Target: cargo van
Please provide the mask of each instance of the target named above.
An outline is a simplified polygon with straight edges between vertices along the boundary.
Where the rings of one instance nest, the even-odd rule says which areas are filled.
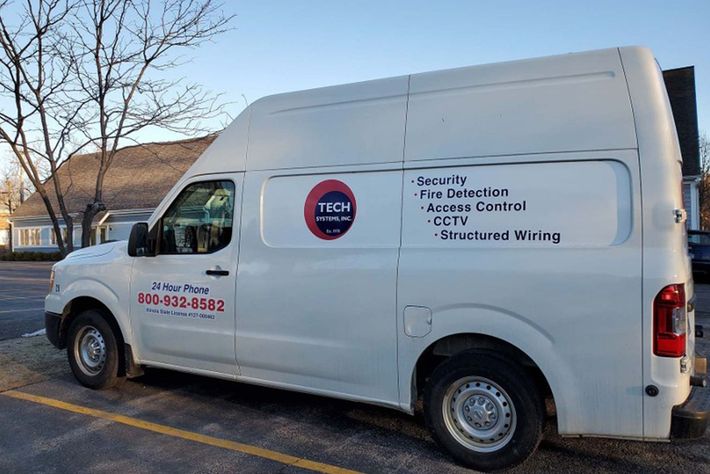
[[[83,385],[101,390],[140,373],[142,367],[157,367],[380,405],[413,414],[421,406],[432,437],[461,464],[485,471],[521,464],[538,447],[546,420],[554,423],[559,434],[655,441],[703,436],[708,418],[700,403],[707,362],[695,353],[694,296],[681,191],[681,157],[673,119],[660,69],[648,48],[628,47],[417,74],[265,97],[250,105],[199,158],[157,207],[149,222],[135,224],[129,240],[78,250],[54,266],[50,293],[46,298],[46,328],[51,343],[67,350],[72,372]]]

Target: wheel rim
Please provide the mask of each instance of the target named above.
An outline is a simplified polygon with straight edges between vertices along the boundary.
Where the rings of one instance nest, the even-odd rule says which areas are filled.
[[[98,329],[92,326],[84,326],[75,339],[74,354],[79,367],[84,373],[90,376],[94,376],[100,373],[105,364],[107,352],[105,342],[103,336]]]
[[[448,430],[458,442],[468,449],[479,452],[492,452],[500,449],[509,443],[515,431],[517,420],[515,408],[510,397],[504,389],[494,382],[486,378],[475,376],[469,376],[460,379],[451,384],[445,394],[442,405],[442,409],[446,426]]]

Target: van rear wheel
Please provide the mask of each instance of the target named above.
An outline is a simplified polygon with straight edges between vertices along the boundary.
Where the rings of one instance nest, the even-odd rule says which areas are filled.
[[[515,364],[504,357],[490,351],[470,350],[451,357],[434,371],[425,392],[424,405],[426,423],[436,441],[463,465],[482,471],[489,471],[513,467],[525,461],[536,449],[541,439],[544,419],[543,403],[534,380]]]
[[[94,389],[106,389],[118,385],[124,378],[118,376],[119,362],[119,352],[116,337],[113,330],[104,317],[96,310],[88,310],[83,312],[71,323],[68,334],[67,354],[70,366],[75,377],[82,385]]]

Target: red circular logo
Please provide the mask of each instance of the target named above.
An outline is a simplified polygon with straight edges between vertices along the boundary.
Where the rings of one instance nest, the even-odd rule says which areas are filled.
[[[344,183],[338,180],[326,180],[319,183],[311,190],[306,198],[304,209],[304,217],[309,230],[316,236],[325,240],[333,240],[343,236],[350,228],[354,221],[356,213],[356,201],[352,190]]]

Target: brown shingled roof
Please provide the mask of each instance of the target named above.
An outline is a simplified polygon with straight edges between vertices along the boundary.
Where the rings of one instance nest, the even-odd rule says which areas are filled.
[[[130,146],[118,150],[113,162],[106,175],[104,186],[104,200],[108,210],[155,208],[165,195],[215,138],[216,134],[204,137],[179,141]],[[58,171],[62,185],[65,190],[65,202],[70,213],[78,213],[83,211],[92,198],[95,186],[95,180],[98,167],[98,153],[75,156],[63,164]],[[46,209],[38,193],[34,193],[14,212],[13,217],[47,216]],[[59,217],[59,210],[54,192],[53,184],[50,179],[44,184]]]

